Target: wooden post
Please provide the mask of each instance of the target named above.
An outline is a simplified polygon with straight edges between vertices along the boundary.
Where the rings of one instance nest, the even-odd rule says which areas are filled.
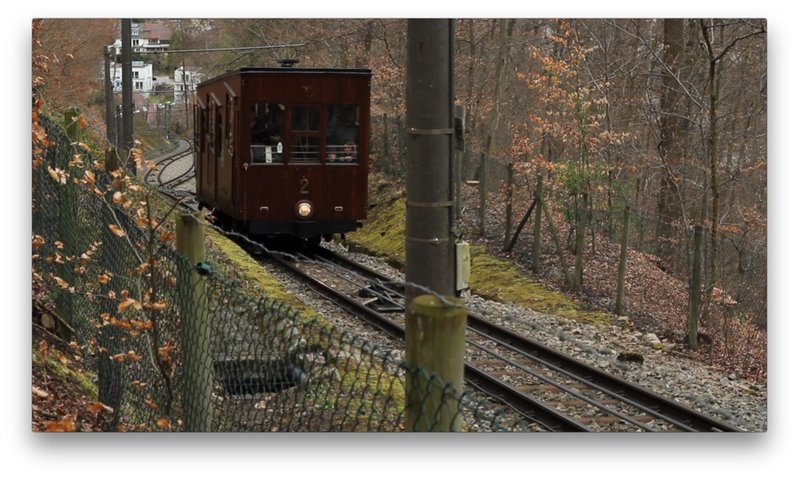
[[[66,257],[79,255],[80,243],[83,239],[79,232],[81,225],[79,221],[78,192],[77,185],[70,180],[58,187],[58,198],[55,205],[58,209],[57,237],[53,238],[63,242],[62,254]],[[78,119],[81,113],[78,108],[69,108],[64,111],[63,126],[70,142],[79,142],[83,133]],[[66,320],[72,322],[79,319],[74,315],[74,294],[58,290],[54,293],[57,313]],[[67,262],[56,264],[57,274],[69,284],[73,284],[74,270],[75,266]],[[69,165],[72,154],[67,154],[57,159],[60,164],[56,164],[73,176],[79,173],[78,168]],[[73,154],[77,151],[76,147],[70,145],[69,150]]]
[[[575,260],[575,272],[573,285],[575,291],[581,291],[583,284],[583,267],[582,263],[584,251],[585,239],[585,230],[587,214],[587,193],[582,193],[582,206],[578,202],[577,209],[577,218],[578,222],[577,226]]]
[[[702,246],[702,241],[703,231],[702,226],[697,226],[694,226],[694,244],[692,274],[689,292],[688,340],[689,348],[696,349],[698,342],[698,329],[699,301],[701,293]]]
[[[622,315],[624,307],[624,290],[627,258],[628,236],[630,213],[630,206],[626,205],[624,210],[623,223],[623,230],[621,240],[621,249],[618,269],[617,288],[615,311],[616,315]]]
[[[532,269],[534,273],[540,272],[541,231],[542,204],[543,188],[543,176],[538,173],[537,178],[534,200],[534,203],[537,203],[535,211],[534,224],[534,231],[532,251]]]
[[[387,114],[383,112],[383,159],[385,166],[385,171],[393,171],[392,163],[390,159],[389,138],[388,123]]]
[[[99,347],[97,367],[99,401],[114,409],[112,420],[107,425],[106,431],[117,431],[122,412],[120,407],[124,388],[122,384],[122,364],[110,358],[121,352],[120,345],[124,343],[121,339],[122,331],[116,327],[110,326],[99,329],[97,336]],[[124,260],[124,256],[110,247],[120,240],[106,225],[102,229],[102,243],[100,263],[109,270],[116,272],[122,268],[113,267]],[[116,150],[112,145],[105,150],[105,171],[109,174],[120,168]],[[101,310],[112,315],[116,313],[116,308],[113,303],[102,302]],[[102,295],[106,296],[115,289],[113,282],[101,286]],[[103,208],[102,213],[105,219],[102,223],[111,223],[112,215]],[[106,200],[112,203],[113,191],[107,191]]]
[[[113,147],[108,147],[105,152],[105,171],[109,174],[116,170],[120,169],[120,165],[119,160],[117,154],[117,150]]]
[[[556,228],[555,228],[553,220],[544,202],[540,201],[543,213],[547,222],[548,229],[556,248],[556,250],[564,277],[567,288],[572,288],[572,278],[570,277],[569,270]]]
[[[398,153],[397,162],[399,166],[399,171],[400,175],[404,174],[404,169],[403,165],[405,165],[407,161],[407,139],[405,126],[400,116],[396,116],[395,121],[397,130],[398,146]]]
[[[406,396],[405,431],[461,431],[463,422],[457,406],[463,391],[465,340],[465,331],[467,319],[467,310],[458,299],[450,298],[447,305],[434,295],[422,295],[413,300],[407,310],[405,331],[406,349],[406,359],[412,370],[406,374]]]
[[[512,220],[512,210],[513,188],[513,163],[509,160],[507,167],[506,199],[505,222],[505,232],[503,249],[508,249],[511,240]]]
[[[511,239],[504,248],[504,252],[511,252],[524,226],[529,219],[533,211],[537,205],[537,200],[534,198],[530,206],[527,210],[524,216],[519,224],[516,229],[515,233]]]
[[[82,129],[78,120],[81,114],[80,109],[72,107],[65,110],[64,115],[64,125],[67,135],[72,142],[80,141],[82,134]]]
[[[181,314],[183,348],[183,362],[185,370],[184,387],[184,415],[186,431],[197,432],[211,431],[213,412],[212,406],[213,366],[210,355],[211,324],[205,303],[207,299],[205,279],[193,267],[205,260],[204,227],[199,213],[191,214],[183,213],[176,220],[176,229],[177,251],[188,259],[191,269],[180,276],[187,278],[187,282],[178,285],[178,290]]]
[[[479,232],[481,237],[485,236],[486,228],[485,221],[486,223],[487,193],[487,159],[485,152],[481,154],[480,162],[479,191],[479,199],[480,203],[479,214]]]

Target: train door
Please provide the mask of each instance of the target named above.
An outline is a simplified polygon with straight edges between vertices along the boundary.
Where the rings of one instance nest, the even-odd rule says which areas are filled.
[[[213,193],[215,205],[221,207],[221,185],[219,180],[220,174],[220,166],[222,162],[223,130],[223,104],[213,92],[210,94],[212,106],[210,113],[211,121],[209,128],[211,135],[209,147],[210,165],[209,171],[213,171]]]
[[[204,125],[203,152],[202,157],[203,175],[203,179],[201,188],[205,202],[212,206],[216,207],[216,164],[215,149],[217,125],[217,113],[218,105],[213,99],[210,93],[207,99],[208,108],[204,112],[205,116]]]
[[[224,107],[220,109],[217,118],[219,121],[219,130],[220,140],[218,145],[217,158],[218,183],[217,190],[217,202],[221,205],[223,209],[233,214],[234,210],[232,188],[233,190],[233,160],[234,154],[235,104],[235,97],[226,93]]]
[[[242,137],[247,138],[247,144],[242,150],[248,156],[240,159],[244,167],[243,178],[244,190],[243,194],[247,202],[245,208],[248,221],[271,221],[277,219],[279,212],[285,209],[284,202],[288,201],[283,186],[287,179],[287,169],[284,165],[288,148],[285,144],[286,106],[280,103],[264,101],[256,101],[245,105],[246,119],[249,126],[242,132]]]
[[[202,199],[204,196],[203,186],[207,172],[205,161],[205,155],[207,151],[205,137],[205,133],[207,130],[207,119],[208,117],[206,105],[198,95],[195,99],[195,114],[194,145],[195,149],[194,154],[195,184],[195,193]]]

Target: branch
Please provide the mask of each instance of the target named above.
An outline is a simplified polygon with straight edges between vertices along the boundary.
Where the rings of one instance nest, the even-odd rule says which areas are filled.
[[[103,198],[103,202],[109,210],[117,226],[124,231],[125,230],[122,226],[118,219],[115,211],[113,207]],[[144,261],[138,253],[135,246],[132,243],[128,234],[127,233],[123,236],[130,246],[132,251],[139,261],[139,263],[143,263]]]
[[[734,39],[732,43],[727,46],[723,51],[712,60],[713,62],[717,62],[725,56],[731,48],[735,46],[736,43],[743,40],[756,35],[764,34],[766,33],[765,29],[761,24],[761,29],[758,31],[752,32],[746,35]]]
[[[605,20],[606,23],[610,23],[613,27],[634,38],[640,41],[642,45],[646,47],[650,54],[655,58],[666,73],[671,76],[684,92],[691,102],[701,109],[704,109],[704,104],[695,98],[674,72],[670,69],[644,38],[639,35],[630,32],[616,24],[615,21],[611,21]]]

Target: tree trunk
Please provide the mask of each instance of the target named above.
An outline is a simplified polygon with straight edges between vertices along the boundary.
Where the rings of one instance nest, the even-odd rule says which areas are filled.
[[[684,21],[680,19],[665,19],[663,30],[664,62],[668,70],[664,70],[661,88],[661,113],[659,153],[661,157],[663,167],[661,177],[658,205],[656,241],[657,253],[670,264],[676,260],[674,242],[676,235],[674,226],[679,219],[679,198],[678,189],[679,175],[678,166],[682,159],[682,148],[678,147],[681,142],[677,135],[681,116],[685,116],[679,82],[677,76],[684,47]]]
[[[500,48],[497,72],[497,80],[495,85],[493,98],[494,102],[490,113],[488,130],[485,143],[485,150],[483,154],[481,163],[480,198],[480,214],[479,221],[480,235],[485,236],[485,223],[487,204],[488,179],[487,164],[491,157],[495,141],[494,140],[499,123],[499,118],[503,87],[506,81],[509,50],[509,43],[512,33],[515,19],[500,19]]]

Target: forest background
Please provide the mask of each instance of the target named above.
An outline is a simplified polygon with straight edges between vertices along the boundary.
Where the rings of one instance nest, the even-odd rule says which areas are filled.
[[[345,15],[365,18],[374,16],[387,15],[393,17],[418,16],[418,12],[424,11],[426,16],[487,17],[505,16],[510,17],[584,16],[593,17],[662,17],[666,16],[695,17],[705,16],[720,17],[764,17],[768,18],[769,62],[769,87],[771,99],[769,118],[769,146],[768,151],[770,158],[768,169],[769,177],[769,218],[771,223],[769,229],[769,252],[772,259],[769,265],[769,298],[770,366],[772,406],[772,430],[779,432],[780,424],[774,419],[779,411],[783,410],[780,398],[787,389],[780,386],[780,378],[786,378],[783,374],[791,361],[787,354],[792,338],[796,336],[791,321],[790,307],[781,301],[790,295],[790,269],[795,264],[795,251],[790,247],[792,234],[790,191],[793,167],[789,162],[790,150],[788,144],[792,131],[788,128],[796,122],[791,121],[796,104],[795,100],[796,92],[790,88],[794,75],[790,52],[795,51],[792,47],[795,41],[792,37],[785,13],[775,9],[771,10],[762,4],[760,12],[740,1],[741,7],[727,1],[723,12],[712,11],[712,7],[709,11],[693,12],[688,8],[681,11],[634,11],[624,8],[599,8],[595,5],[591,6],[582,6],[579,10],[567,12],[534,11],[532,7],[500,9],[489,12],[479,10],[458,12],[439,11],[425,11],[420,9],[416,12],[377,12],[367,15],[360,15],[354,10]],[[4,250],[15,254],[14,269],[19,266],[20,277],[25,277],[29,270],[26,253],[18,254],[14,251],[27,251],[29,246],[28,238],[30,215],[25,204],[29,204],[30,179],[25,158],[28,152],[26,140],[28,132],[26,122],[16,120],[28,114],[27,94],[23,94],[29,87],[30,75],[8,75],[3,79],[4,83],[11,78],[17,78],[12,84],[7,86],[4,91],[21,93],[13,96],[15,103],[15,109],[3,117],[4,124],[11,133],[8,137],[21,138],[18,146],[15,141],[12,158],[21,158],[12,162],[14,166],[12,176],[15,188],[4,188],[4,204],[16,204],[22,206],[9,208],[12,230],[21,232],[11,237],[5,236],[3,240],[14,239],[13,243],[5,246]],[[18,319],[25,316],[27,307],[25,280],[15,282],[12,287],[7,288],[7,295],[15,305],[19,303],[20,310],[7,316],[18,327],[11,327],[9,333],[5,335],[8,343],[3,347],[4,351],[20,351],[11,357],[12,363],[24,365],[27,361],[28,354],[27,342],[10,339],[28,336],[29,330],[26,330],[24,321]],[[57,6],[34,12],[27,17],[14,21],[14,28],[9,29],[13,36],[4,43],[8,45],[19,45],[21,52],[17,52],[18,58],[12,56],[10,71],[30,72],[29,51],[24,48],[26,38],[30,40],[30,19],[37,16],[53,17],[66,16],[75,16],[73,12]],[[722,454],[728,465],[744,458],[747,467],[752,466],[761,459],[776,456],[775,441],[771,441],[771,446],[766,447],[764,443],[753,442],[733,444],[731,449],[716,448],[713,444],[707,444],[706,452]],[[322,437],[311,441],[314,445],[315,452],[326,453],[334,461],[350,457],[348,448],[332,445]],[[526,447],[521,444],[504,442],[509,448],[493,450],[507,462],[525,459],[518,456]],[[295,11],[280,15],[278,11],[269,11],[237,12],[237,16],[245,17],[262,16],[292,17],[302,14]],[[393,443],[400,446],[410,446],[424,457],[425,444],[429,446],[436,443],[422,439],[418,442],[401,444]],[[229,12],[211,11],[213,12],[192,12],[191,17],[231,17]],[[28,409],[29,405],[26,393],[19,404],[10,404],[3,408],[7,410],[23,411]],[[105,12],[101,10],[90,12],[83,12],[84,16],[118,18],[120,12]],[[701,469],[703,457],[691,455],[690,447],[674,444],[674,450],[687,453],[689,459],[696,459]],[[158,11],[158,14],[147,14],[151,17],[165,18],[186,16],[186,14],[175,11]],[[361,443],[354,443],[366,452],[389,453],[384,450],[375,450],[373,444],[368,443],[368,439],[363,439]],[[294,447],[272,441],[268,444],[291,456],[295,452]],[[339,16],[340,11],[325,12],[325,7],[311,9],[315,17]],[[27,415],[23,413],[12,416],[11,423],[17,424],[22,421],[24,426],[14,427],[24,430],[27,425]],[[37,443],[33,448],[32,457],[44,452],[43,448],[49,448],[54,445],[50,443]],[[456,455],[463,457],[462,453],[468,452],[468,448],[462,449],[445,442],[445,448]],[[562,441],[559,448],[546,450],[557,455],[565,452],[568,442]],[[23,385],[30,379],[23,367],[20,378],[12,383]],[[192,454],[192,446],[181,443],[176,451]],[[598,447],[606,451],[613,450],[614,444],[604,445]],[[498,448],[504,443],[502,440],[490,443]],[[626,442],[621,438],[623,444],[635,447],[634,443]],[[139,443],[149,451],[153,451],[152,447]],[[99,442],[95,444],[102,450],[105,445]],[[72,459],[59,454],[67,463]],[[536,444],[547,449],[547,445],[538,442]],[[296,446],[300,441],[289,439]],[[30,451],[30,446],[23,445],[23,449]],[[428,460],[436,460],[433,456],[427,455]],[[769,441],[775,433],[769,432]],[[199,448],[210,446],[207,442]],[[267,455],[261,455],[258,459],[263,459]],[[231,453],[230,449],[226,446],[226,452]],[[567,455],[560,454],[561,459]],[[324,447],[324,451],[317,450]],[[72,447],[73,452],[78,451]]]

